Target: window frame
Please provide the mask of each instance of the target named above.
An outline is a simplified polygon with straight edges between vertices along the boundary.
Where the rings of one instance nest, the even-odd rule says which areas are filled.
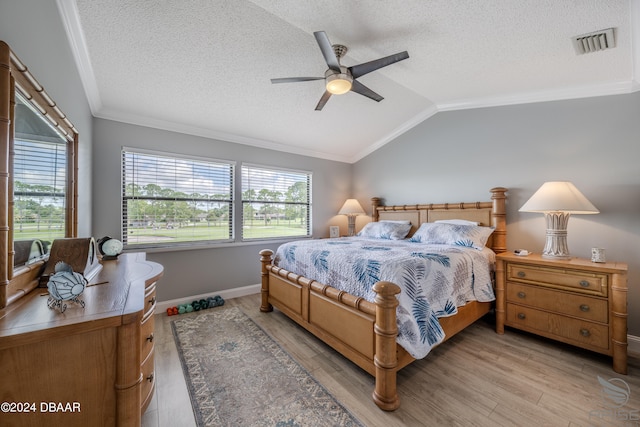
[[[120,206],[121,210],[120,217],[120,232],[124,248],[130,250],[167,250],[194,249],[235,242],[235,207],[236,165],[235,161],[155,150],[126,146],[122,146],[121,151],[121,177]],[[216,200],[212,203],[228,203],[229,210],[228,219],[228,237],[216,239],[182,240],[175,242],[158,242],[130,243],[127,238],[129,230],[128,224],[130,219],[128,215],[125,223],[126,202],[132,198],[126,196],[127,179],[126,158],[128,154],[152,156],[159,158],[164,158],[174,161],[182,161],[191,162],[189,166],[192,167],[197,164],[221,165],[229,168],[228,180],[226,184],[229,184],[229,200]],[[211,200],[188,198],[172,199],[190,202],[203,203]],[[161,197],[156,200],[169,200]],[[171,189],[175,191],[180,191],[176,188]],[[194,177],[193,170],[190,177]],[[145,199],[143,196],[137,199]]]

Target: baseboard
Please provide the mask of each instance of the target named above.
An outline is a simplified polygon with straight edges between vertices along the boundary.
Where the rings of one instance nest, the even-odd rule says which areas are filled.
[[[190,303],[195,300],[206,299],[209,297],[213,297],[217,295],[221,296],[225,300],[258,293],[261,291],[261,284],[256,284],[238,288],[236,288],[197,295],[171,300],[158,302],[156,306],[155,314],[165,313],[167,308],[181,305],[182,304]]]
[[[627,336],[628,344],[628,353],[632,353],[635,357],[640,357],[640,337],[636,336],[629,335]]]

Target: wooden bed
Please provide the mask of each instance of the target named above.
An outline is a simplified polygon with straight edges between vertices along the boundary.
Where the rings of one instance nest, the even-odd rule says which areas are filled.
[[[404,348],[397,344],[396,308],[398,304],[396,294],[400,293],[400,287],[390,282],[377,282],[373,288],[377,295],[374,303],[272,265],[273,250],[261,250],[261,312],[270,312],[275,307],[353,362],[375,377],[374,401],[382,410],[391,411],[397,409],[400,405],[396,384],[396,372],[414,360]],[[505,202],[507,189],[501,187],[491,189],[491,202],[401,205],[397,206],[382,206],[378,198],[372,198],[372,220],[410,220],[412,225],[410,236],[422,223],[445,219],[464,219],[478,222],[482,225],[496,227],[487,244],[496,253],[506,252],[506,221]],[[474,301],[458,309],[456,316],[441,318],[440,323],[446,334],[446,340],[483,316],[491,309],[493,302],[480,303]]]

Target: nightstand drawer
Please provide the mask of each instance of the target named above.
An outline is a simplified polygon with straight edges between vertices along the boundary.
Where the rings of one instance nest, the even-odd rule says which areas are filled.
[[[606,299],[600,299],[584,295],[567,293],[534,285],[526,285],[514,283],[510,283],[507,287],[506,294],[507,302],[519,304],[576,317],[587,320],[604,323],[608,323],[608,303]]]
[[[531,332],[551,338],[559,339],[565,342],[579,345],[588,348],[593,348],[606,351],[609,349],[609,326],[580,320],[509,303],[507,303],[506,312],[507,325],[516,327]]]
[[[605,274],[557,268],[531,266],[514,263],[507,264],[507,280],[523,283],[529,283],[544,286],[569,290],[594,295],[607,296],[607,275]]]

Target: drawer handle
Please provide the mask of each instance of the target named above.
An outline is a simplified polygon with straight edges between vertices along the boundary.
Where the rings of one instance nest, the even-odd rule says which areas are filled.
[[[589,330],[585,329],[581,329],[580,332],[580,334],[584,337],[589,337],[591,334]]]
[[[584,304],[581,304],[583,305],[580,305],[580,310],[583,312],[587,312],[591,309],[590,308],[588,305]]]
[[[151,373],[150,375],[146,377],[146,380],[150,382],[153,382],[154,378],[154,373]]]
[[[154,295],[149,301],[148,299],[148,303],[152,305],[155,304],[156,300],[156,298]]]
[[[527,317],[526,316],[524,313],[518,313],[517,315],[518,319],[523,320]]]
[[[519,271],[518,270],[517,275],[520,278],[524,278],[526,276],[525,272],[521,271]]]
[[[589,281],[585,280],[581,280],[579,283],[580,286],[586,288],[590,286],[590,285]]]
[[[518,291],[517,297],[522,299],[526,298],[526,293],[521,291],[519,293]]]
[[[146,339],[147,341],[152,342],[153,342],[154,338],[154,334],[152,332]]]

